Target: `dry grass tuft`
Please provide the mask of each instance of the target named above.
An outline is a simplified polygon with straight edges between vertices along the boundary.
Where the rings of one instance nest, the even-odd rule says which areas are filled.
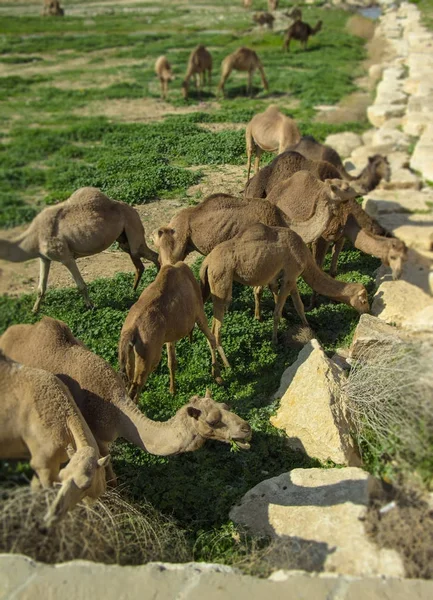
[[[139,509],[120,498],[117,492],[110,491],[92,505],[81,503],[60,522],[47,531],[43,524],[43,517],[56,494],[55,490],[45,490],[35,493],[27,487],[17,487],[10,489],[0,489],[0,552],[25,554],[36,560],[48,563],[57,563],[77,559],[82,559],[111,564],[132,565],[155,561],[183,562],[191,559],[188,543],[183,531],[171,520],[159,513],[150,504],[140,505]]]

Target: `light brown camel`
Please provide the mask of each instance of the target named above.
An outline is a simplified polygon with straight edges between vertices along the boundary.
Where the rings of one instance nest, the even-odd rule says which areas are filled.
[[[252,0],[243,0],[243,7],[248,9],[251,8],[252,2]]]
[[[325,161],[334,165],[338,170],[342,179],[349,181],[360,181],[360,176],[354,176],[347,172],[339,155],[332,147],[318,142],[311,136],[305,136],[286,149],[297,152],[309,160],[318,161]],[[380,155],[375,155],[368,158],[368,164],[363,171],[363,176],[365,179],[367,172],[371,173],[368,183],[365,180],[365,191],[370,191],[376,187],[382,179],[389,181],[391,174],[390,166],[387,157]]]
[[[207,82],[209,86],[211,85],[212,63],[212,56],[203,45],[198,45],[191,53],[189,58],[186,75],[182,85],[182,93],[185,100],[188,100],[189,85],[189,81],[192,76],[195,75],[196,87],[198,94],[201,95],[201,88],[205,83],[205,76],[207,71]]]
[[[275,19],[271,13],[267,12],[256,12],[258,13],[254,13],[252,18],[254,22],[261,26],[261,27],[265,25],[270,29],[273,29],[273,24],[275,20]]]
[[[274,185],[290,177],[296,172],[302,170],[308,170],[319,179],[323,181],[327,179],[341,179],[342,175],[337,167],[328,162],[311,160],[294,151],[285,151],[274,158],[272,162],[265,166],[255,175],[248,182],[244,193],[246,197],[255,198],[265,198],[270,192]],[[351,179],[351,186],[361,194],[368,192],[375,188],[383,178],[389,178],[389,165],[387,159],[377,154],[356,178]]]
[[[301,275],[312,288],[320,293],[352,306],[360,313],[368,312],[369,308],[367,293],[363,285],[356,283],[345,283],[337,281],[322,272],[316,265],[310,252],[300,236],[288,228],[272,227],[257,223],[230,240],[219,244],[204,260],[200,271],[203,299],[207,299],[212,294],[214,320],[211,327],[219,344],[221,340],[221,329],[225,310],[231,301],[233,281],[255,287],[256,317],[260,319],[260,296],[263,285],[270,285],[275,301],[274,321],[272,341],[276,344],[278,326],[286,299],[290,293],[296,309],[304,325],[308,325],[296,283],[297,277]],[[281,281],[278,293],[277,280],[279,276]]]
[[[252,95],[252,80],[255,70],[259,70],[265,91],[268,92],[269,90],[268,84],[262,64],[255,51],[245,47],[242,47],[226,57],[222,62],[222,72],[221,79],[218,86],[218,93],[222,92],[224,97],[224,85],[232,70],[247,71],[248,73],[247,95]]]
[[[32,489],[53,487],[57,483],[61,484],[55,499],[49,508],[44,519],[48,527],[59,520],[80,501],[85,497],[95,499],[105,492],[106,484],[104,467],[108,464],[110,457],[101,458],[95,439],[77,407],[67,387],[56,377],[47,371],[22,365],[9,358],[0,350],[0,459],[30,459],[30,465],[35,472],[32,482]],[[68,464],[62,469],[61,465],[69,460]],[[34,347],[33,352],[37,353],[41,350]]]
[[[160,81],[161,89],[161,98],[166,100],[168,91],[168,83],[175,79],[175,77],[172,71],[171,65],[165,56],[161,56],[156,59],[155,65],[155,72]]]
[[[290,47],[290,43],[292,39],[300,41],[303,49],[305,50],[307,46],[308,38],[314,35],[320,31],[322,27],[322,22],[320,19],[313,28],[308,24],[300,20],[295,20],[295,22],[290,26],[285,34],[283,46],[283,51],[289,51]]]
[[[176,365],[175,342],[191,334],[196,323],[207,339],[210,348],[212,360],[212,375],[219,384],[223,384],[216,356],[216,346],[215,339],[209,328],[204,310],[199,286],[190,268],[183,262],[170,263],[164,251],[165,244],[163,240],[160,244],[160,254],[162,267],[155,280],[145,288],[137,302],[131,307],[121,331],[119,343],[119,367],[127,384],[128,393],[133,401],[138,402],[139,396],[151,372],[153,372],[160,362],[164,344],[166,345],[170,378],[170,393],[175,394],[175,369]],[[158,232],[159,238],[172,235],[172,229],[161,228]],[[225,366],[229,366],[222,347],[217,348]]]
[[[64,16],[64,9],[60,6],[60,2],[57,0],[44,0],[44,5],[42,13],[43,16]]]
[[[248,449],[252,430],[246,422],[228,409],[227,405],[213,401],[208,394],[203,398],[195,396],[169,420],[165,422],[152,421],[145,416],[128,397],[121,376],[115,372],[107,362],[86,348],[72,333],[65,323],[45,316],[41,321],[33,325],[14,325],[8,328],[0,339],[0,346],[8,355],[26,365],[41,368],[55,374],[64,382],[71,392],[98,445],[101,455],[108,454],[111,443],[120,436],[144,451],[156,455],[165,456],[198,450],[208,438],[227,443],[234,441],[240,448]],[[114,485],[117,480],[109,463],[106,468],[107,481]]]
[[[68,200],[47,208],[36,216],[26,231],[11,241],[0,239],[0,258],[14,262],[22,262],[35,258],[40,258],[40,275],[36,302],[32,310],[37,313],[46,290],[51,261],[62,262],[70,272],[88,307],[92,306],[85,283],[76,264],[77,258],[96,254],[104,250],[117,240],[121,248],[129,254],[136,270],[133,289],[137,287],[144,269],[140,256],[152,261],[159,269],[158,255],[147,246],[142,223],[138,214],[132,207],[124,203],[111,200],[96,188],[90,187],[83,187],[73,193]]]
[[[246,147],[248,160],[247,165],[248,170],[247,181],[247,185],[250,178],[251,164],[252,155],[255,153],[255,173],[259,172],[259,166],[261,155],[265,151],[282,153],[289,146],[291,146],[301,139],[301,134],[294,120],[281,113],[276,105],[270,105],[264,112],[256,114],[247,125],[246,132]]]

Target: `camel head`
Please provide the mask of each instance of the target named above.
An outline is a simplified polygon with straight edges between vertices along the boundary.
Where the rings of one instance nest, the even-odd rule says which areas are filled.
[[[68,511],[72,509],[75,505],[83,499],[96,499],[106,491],[105,466],[110,462],[110,455],[99,459],[97,451],[91,447],[87,446],[76,451],[66,466],[59,473],[59,478],[61,485],[57,495],[53,503],[45,515],[44,520],[48,527],[62,519]]]
[[[366,288],[361,284],[351,284],[351,288],[353,288],[353,292],[350,298],[350,305],[361,314],[368,313],[370,309],[367,292]]]
[[[313,34],[315,34],[319,32],[322,28],[323,21],[319,20],[313,29]]]
[[[189,84],[187,79],[185,79],[182,83],[181,89],[183,98],[185,100],[187,100],[189,95],[188,92],[189,88]]]
[[[359,195],[357,191],[346,181],[339,179],[326,179],[324,182],[327,188],[329,198],[335,202],[345,202],[349,200],[354,199]]]
[[[165,264],[175,264],[177,261],[182,260],[181,254],[176,247],[176,243],[175,230],[170,227],[160,227],[154,235],[154,242],[159,250],[159,261],[162,267]]]
[[[378,176],[388,182],[391,176],[391,168],[387,157],[377,154],[368,158],[369,167],[374,169]]]
[[[383,260],[384,264],[385,264],[391,268],[393,280],[398,280],[402,274],[403,266],[407,259],[407,255],[408,249],[404,242],[396,238],[392,238],[394,239],[390,239],[389,247],[386,255]]]
[[[190,399],[187,405],[180,410],[185,411],[188,419],[188,426],[194,430],[196,435],[194,442],[194,450],[201,446],[207,439],[211,439],[226,443],[234,443],[239,448],[246,450],[250,448],[250,442],[252,434],[251,428],[247,422],[229,410],[229,407],[224,403],[215,402],[211,397],[210,393],[207,389],[205,397],[201,397],[195,396]]]

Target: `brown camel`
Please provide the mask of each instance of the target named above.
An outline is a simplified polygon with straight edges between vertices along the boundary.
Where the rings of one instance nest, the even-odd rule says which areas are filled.
[[[292,39],[300,41],[303,49],[305,50],[307,46],[308,38],[314,35],[320,31],[322,27],[322,22],[320,19],[313,28],[308,24],[300,20],[296,20],[288,29],[284,37],[283,50],[288,52],[290,48],[290,43]]]
[[[256,114],[247,125],[246,132],[246,145],[248,161],[247,164],[248,171],[247,180],[247,185],[250,178],[251,164],[252,155],[255,153],[255,174],[259,171],[260,158],[263,151],[276,152],[281,153],[289,147],[296,143],[301,137],[299,129],[294,120],[281,113],[276,105],[271,105],[262,113]]]
[[[273,24],[275,20],[275,19],[271,13],[267,12],[256,12],[258,13],[254,13],[252,18],[254,22],[261,26],[261,27],[265,25],[269,28],[267,29],[273,29]]]
[[[225,58],[222,62],[222,73],[220,82],[218,86],[218,93],[222,92],[224,97],[224,86],[227,79],[233,70],[243,71],[247,71],[248,73],[247,95],[252,95],[252,80],[254,72],[258,69],[260,73],[264,89],[267,93],[269,89],[268,85],[262,64],[255,51],[245,47],[242,47],[237,50]]]
[[[152,261],[159,269],[158,255],[147,246],[142,223],[138,214],[132,207],[124,203],[111,200],[96,188],[90,187],[83,187],[73,193],[68,200],[44,209],[40,214],[36,216],[26,231],[12,241],[0,239],[0,258],[14,262],[22,262],[35,258],[40,258],[40,276],[36,302],[32,310],[37,313],[46,290],[51,261],[62,262],[70,272],[88,307],[92,306],[85,283],[77,267],[76,258],[93,255],[103,251],[117,240],[121,248],[129,254],[136,270],[134,289],[137,287],[144,269],[140,256]]]
[[[196,323],[208,340],[212,359],[212,374],[218,383],[223,383],[220,374],[215,352],[216,346],[215,339],[209,328],[204,310],[199,286],[190,268],[182,261],[172,264],[166,259],[165,244],[163,240],[160,244],[162,267],[156,278],[142,293],[139,299],[131,308],[122,327],[119,343],[119,367],[128,386],[128,393],[133,401],[138,402],[139,396],[151,372],[155,370],[161,360],[162,348],[166,343],[170,380],[170,393],[175,394],[175,369],[176,363],[175,342],[186,336],[190,335]],[[163,228],[158,231],[159,239],[173,234],[172,229]],[[222,347],[217,348],[225,366],[229,366]]]
[[[108,454],[111,443],[120,436],[144,451],[156,455],[165,456],[198,450],[208,438],[227,443],[233,441],[241,448],[248,449],[252,431],[247,423],[228,409],[227,405],[213,401],[208,394],[203,398],[195,396],[169,420],[165,422],[152,421],[145,416],[128,397],[122,379],[105,360],[88,350],[72,333],[65,323],[45,316],[41,321],[33,325],[14,325],[8,328],[0,339],[0,348],[13,358],[28,366],[41,368],[57,375],[67,386],[94,436],[102,456]],[[106,480],[115,486],[116,479],[109,463],[106,467]]]
[[[57,483],[61,484],[55,499],[49,507],[44,519],[48,527],[58,521],[84,497],[96,499],[106,491],[105,468],[111,457],[101,458],[95,439],[75,403],[67,387],[54,375],[42,369],[25,366],[8,358],[0,349],[0,459],[30,459],[30,465],[35,472],[31,485],[32,489],[53,487]],[[35,354],[40,352],[40,348],[33,348]],[[69,460],[68,465],[61,466]]]
[[[44,5],[42,13],[43,16],[64,16],[64,9],[60,6],[60,2],[57,0],[44,0]]]
[[[198,45],[191,53],[189,58],[186,75],[182,85],[182,93],[185,100],[188,100],[189,82],[190,78],[194,75],[196,76],[196,88],[199,96],[201,93],[201,88],[205,83],[205,76],[207,71],[207,82],[210,87],[211,83],[212,63],[212,56],[203,45]]]
[[[212,330],[219,345],[221,338],[221,329],[225,310],[231,301],[233,281],[255,287],[256,317],[260,319],[260,296],[263,285],[270,285],[275,301],[274,321],[272,341],[276,344],[278,326],[286,299],[290,293],[296,309],[304,325],[308,325],[296,283],[297,277],[301,275],[312,288],[320,293],[352,306],[360,313],[368,312],[369,308],[367,293],[363,285],[356,283],[345,283],[337,281],[322,272],[316,265],[310,252],[300,236],[288,228],[272,227],[257,223],[230,240],[219,244],[204,260],[200,271],[203,299],[207,299],[210,292],[213,303],[213,318]],[[279,276],[281,281],[278,293],[277,280]]]
[[[244,193],[246,197],[255,198],[265,198],[270,192],[274,185],[290,177],[296,172],[302,170],[308,170],[320,180],[331,179],[341,179],[342,175],[337,167],[328,162],[311,160],[294,151],[289,150],[278,155],[271,163],[264,167],[255,175],[251,178],[246,187]],[[382,178],[389,178],[389,166],[387,158],[375,154],[357,178],[350,179],[351,186],[361,194],[367,193],[376,187]]]
[[[300,8],[296,7],[294,7],[291,11],[287,11],[286,13],[283,13],[290,18],[295,21],[300,21],[302,18],[302,11]]]
[[[347,172],[339,155],[332,147],[318,142],[311,136],[305,136],[286,149],[297,152],[309,160],[320,161],[325,161],[334,165],[338,170],[342,179],[349,181],[359,181],[360,176],[356,177]],[[376,187],[382,179],[389,182],[391,171],[388,160],[385,156],[379,155],[369,156],[369,160],[368,164],[363,171],[365,178],[367,172],[371,173],[370,179],[365,187],[366,191],[370,191]]]
[[[168,83],[176,78],[173,76],[171,65],[168,61],[165,56],[161,56],[156,59],[155,65],[155,72],[160,81],[161,89],[161,99],[166,100],[168,92]]]

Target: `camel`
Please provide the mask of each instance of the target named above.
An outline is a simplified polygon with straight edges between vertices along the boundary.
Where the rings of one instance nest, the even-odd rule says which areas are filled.
[[[295,7],[290,11],[286,11],[284,14],[290,18],[294,21],[300,21],[302,18],[302,11],[300,8],[296,7]]]
[[[328,162],[311,160],[292,150],[287,150],[275,157],[273,161],[263,168],[249,180],[245,189],[244,196],[252,198],[265,198],[276,184],[290,177],[296,172],[302,170],[308,170],[319,179],[323,181],[327,179],[341,179],[342,175],[336,166]],[[379,155],[375,155],[360,174],[355,178],[350,178],[351,186],[361,194],[367,193],[376,187],[382,178],[389,179],[389,165],[387,159]]]
[[[273,24],[275,19],[271,13],[267,12],[256,12],[258,13],[254,13],[252,18],[254,22],[261,26],[267,25],[268,29],[273,29]]]
[[[248,449],[252,430],[246,422],[228,409],[227,405],[213,401],[207,392],[205,397],[194,396],[168,422],[155,422],[145,416],[128,397],[122,379],[106,361],[86,348],[73,334],[64,322],[44,316],[41,321],[31,325],[23,324],[10,326],[0,339],[0,348],[12,358],[26,365],[44,369],[57,375],[69,389],[95,439],[102,457],[108,454],[112,443],[120,436],[144,451],[156,455],[165,456],[198,450],[208,438],[227,443],[234,442],[242,449]],[[106,466],[106,479],[113,487],[116,483],[116,478],[110,462]]]
[[[313,28],[308,24],[299,19],[297,20],[290,26],[285,34],[283,46],[283,51],[289,51],[290,47],[290,43],[292,39],[300,41],[303,49],[306,50],[308,39],[309,37],[314,35],[320,31],[322,27],[322,22],[320,19]]]
[[[274,295],[275,304],[272,342],[276,345],[278,326],[286,299],[290,293],[297,311],[303,324],[308,326],[303,305],[296,284],[297,277],[301,275],[312,288],[320,293],[352,306],[360,313],[368,312],[369,307],[366,289],[362,284],[339,282],[326,275],[317,267],[310,252],[300,236],[288,228],[268,227],[261,223],[256,223],[232,239],[218,245],[204,260],[200,272],[200,277],[204,302],[212,294],[214,320],[211,328],[219,345],[221,341],[221,329],[225,310],[231,301],[233,280],[245,285],[254,286],[256,318],[260,318],[260,296],[263,285],[269,285]],[[280,275],[281,281],[278,293],[277,279]]]
[[[251,8],[252,2],[252,0],[243,0],[243,7],[248,9]]]
[[[263,113],[259,113],[254,116],[248,124],[246,130],[246,145],[248,161],[247,164],[248,171],[247,180],[247,185],[250,178],[251,164],[251,160],[253,152],[255,153],[255,173],[259,172],[259,166],[261,155],[265,151],[282,153],[287,147],[293,145],[302,138],[299,129],[294,120],[281,113],[276,105],[270,105]]]
[[[222,72],[221,79],[218,86],[218,93],[222,92],[223,96],[225,95],[224,88],[225,83],[232,70],[247,71],[248,73],[247,95],[252,95],[252,80],[255,70],[258,69],[260,73],[264,89],[267,93],[269,90],[268,84],[262,64],[255,51],[245,47],[242,47],[226,57],[222,62]]]
[[[43,16],[64,16],[64,9],[60,6],[60,2],[57,0],[44,0],[44,5],[42,13]]]
[[[171,65],[168,61],[165,56],[159,56],[155,63],[155,72],[160,81],[161,89],[161,98],[166,101],[168,90],[168,83],[176,78],[175,77],[172,72]]]
[[[356,177],[347,172],[339,155],[332,147],[318,142],[311,136],[305,136],[286,149],[297,152],[309,160],[320,161],[325,161],[334,165],[338,170],[342,179],[349,181],[360,181],[361,174]],[[362,172],[362,176],[365,180],[368,172],[370,173],[368,184],[364,186],[366,192],[370,191],[376,187],[382,179],[389,181],[391,173],[390,166],[387,157],[380,155],[369,156],[368,163]]]
[[[53,487],[57,482],[61,485],[54,501],[49,508],[44,518],[45,523],[50,526],[59,520],[80,501],[85,497],[95,499],[106,491],[105,468],[111,457],[100,458],[99,449],[93,436],[76,405],[68,389],[56,376],[41,369],[24,366],[12,360],[0,350],[0,457],[4,459],[30,459],[30,465],[35,473],[31,483],[32,489]],[[61,469],[61,465],[69,460],[68,464]],[[39,347],[34,352],[39,352]]]
[[[203,45],[198,45],[191,53],[189,58],[186,75],[182,85],[182,93],[185,100],[188,100],[189,80],[194,74],[196,77],[196,88],[200,96],[201,93],[201,88],[205,82],[205,77],[206,71],[208,76],[207,81],[208,85],[211,86],[212,60],[212,56]]]
[[[274,11],[278,9],[279,0],[268,0],[268,11],[270,12]]]
[[[159,268],[158,255],[147,246],[141,221],[137,212],[130,206],[122,202],[111,200],[96,188],[90,187],[83,187],[74,192],[68,200],[46,208],[34,218],[29,227],[20,235],[12,241],[0,239],[0,258],[14,262],[22,262],[36,258],[40,258],[40,275],[36,301],[33,307],[33,313],[38,311],[46,290],[51,261],[61,262],[70,272],[88,308],[92,307],[86,285],[76,264],[76,258],[93,255],[103,251],[117,240],[121,248],[129,254],[136,270],[134,282],[134,291],[137,287],[144,269],[140,256],[150,260]]]
[[[144,290],[136,303],[131,307],[121,331],[119,343],[119,367],[128,385],[128,393],[133,401],[138,402],[140,393],[150,374],[158,365],[161,359],[163,345],[166,344],[170,379],[170,393],[175,394],[175,369],[176,365],[175,342],[191,334],[196,323],[207,339],[210,348],[212,360],[212,374],[219,384],[223,383],[220,374],[215,352],[216,346],[215,339],[208,326],[199,286],[190,268],[181,261],[171,264],[163,249],[165,245],[162,241],[160,254],[162,267],[155,280]],[[159,238],[172,234],[172,229],[161,228],[158,232]],[[229,366],[222,347],[217,348],[225,366]]]

